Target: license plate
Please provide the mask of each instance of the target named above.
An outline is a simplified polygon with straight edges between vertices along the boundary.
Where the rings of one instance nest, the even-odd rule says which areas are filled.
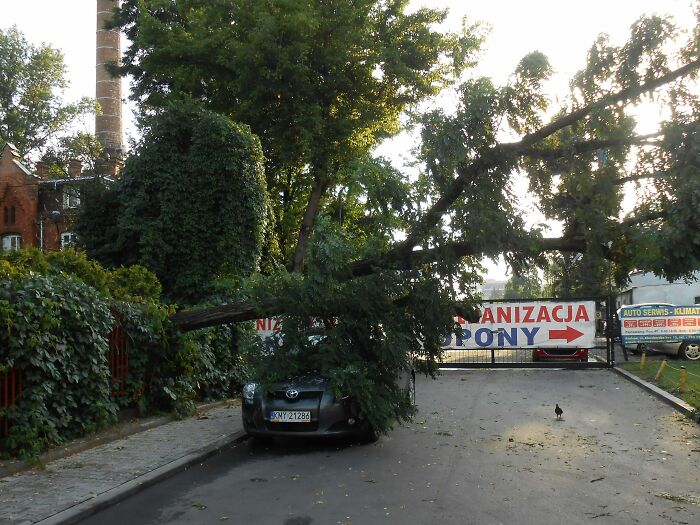
[[[269,418],[271,422],[278,422],[311,423],[311,411],[270,411],[270,418]]]

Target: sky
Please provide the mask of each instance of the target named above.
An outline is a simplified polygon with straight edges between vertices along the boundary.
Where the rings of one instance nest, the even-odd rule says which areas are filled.
[[[587,50],[600,32],[609,33],[614,44],[624,43],[631,24],[644,13],[672,14],[678,25],[687,27],[693,22],[692,0],[590,0],[584,1],[548,0],[490,0],[486,1],[452,0],[412,0],[411,8],[423,5],[450,9],[446,25],[454,29],[459,27],[464,16],[470,23],[481,22],[489,25],[491,29],[475,74],[491,76],[498,83],[505,83],[521,58],[530,51],[539,50],[548,56],[555,72],[552,88],[565,96],[568,79],[584,65]],[[96,0],[0,0],[0,28],[5,29],[15,24],[32,44],[48,43],[63,52],[70,84],[64,95],[64,101],[74,101],[84,96],[94,97]],[[400,164],[405,153],[413,145],[410,137],[404,136],[380,148],[379,152]],[[131,107],[127,106],[124,111],[126,139],[136,136]],[[503,278],[505,270],[502,264],[488,264],[489,278]],[[645,109],[646,122],[654,122],[654,107]],[[128,80],[123,80],[124,98],[128,97]],[[86,121],[84,125],[88,131],[94,130],[92,121]],[[449,111],[450,99],[441,101]],[[538,215],[530,210],[535,221]]]

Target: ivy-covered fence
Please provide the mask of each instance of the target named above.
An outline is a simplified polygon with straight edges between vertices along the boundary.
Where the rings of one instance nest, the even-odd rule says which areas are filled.
[[[3,283],[0,310],[6,328],[0,334],[0,362],[3,366],[24,371],[24,390],[17,403],[6,412],[11,424],[5,443],[6,449],[19,451],[23,454],[35,455],[51,444],[59,443],[68,438],[78,437],[116,420],[117,406],[110,400],[109,373],[106,362],[107,341],[104,335],[110,331],[113,321],[108,306],[95,289],[72,277],[61,275],[38,276],[32,274],[25,278],[9,280]]]
[[[168,320],[173,308],[160,302],[160,287],[154,275],[141,267],[121,268],[110,272],[79,253],[42,254],[35,249],[0,255],[0,382],[7,374],[12,385],[12,371],[21,371],[21,395],[17,388],[0,399],[0,419],[4,430],[0,435],[0,455],[31,458],[48,448],[91,433],[116,421],[120,408],[133,407],[143,414],[170,410],[181,415],[192,413],[196,400],[221,398],[234,394],[243,379],[237,371],[240,361],[231,351],[234,334],[230,327],[220,327],[183,334],[177,332]]]

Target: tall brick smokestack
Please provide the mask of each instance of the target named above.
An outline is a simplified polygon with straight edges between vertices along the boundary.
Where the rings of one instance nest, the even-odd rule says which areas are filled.
[[[118,30],[105,30],[105,24],[113,15],[113,10],[119,6],[119,0],[97,0],[96,63],[96,99],[102,110],[95,120],[95,134],[109,156],[108,169],[115,176],[121,162],[123,147],[121,78],[111,75],[105,66],[110,63],[119,64],[121,56],[120,41],[120,34]]]

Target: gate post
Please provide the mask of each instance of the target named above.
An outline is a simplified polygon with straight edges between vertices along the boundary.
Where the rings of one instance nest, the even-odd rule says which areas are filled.
[[[618,324],[619,320],[616,319],[616,315],[614,311],[614,300],[612,295],[608,295],[606,298],[606,328],[605,332],[607,351],[608,364],[611,368],[615,366],[615,337],[618,330]],[[625,360],[627,360],[626,350],[623,346],[623,352],[625,355]]]

